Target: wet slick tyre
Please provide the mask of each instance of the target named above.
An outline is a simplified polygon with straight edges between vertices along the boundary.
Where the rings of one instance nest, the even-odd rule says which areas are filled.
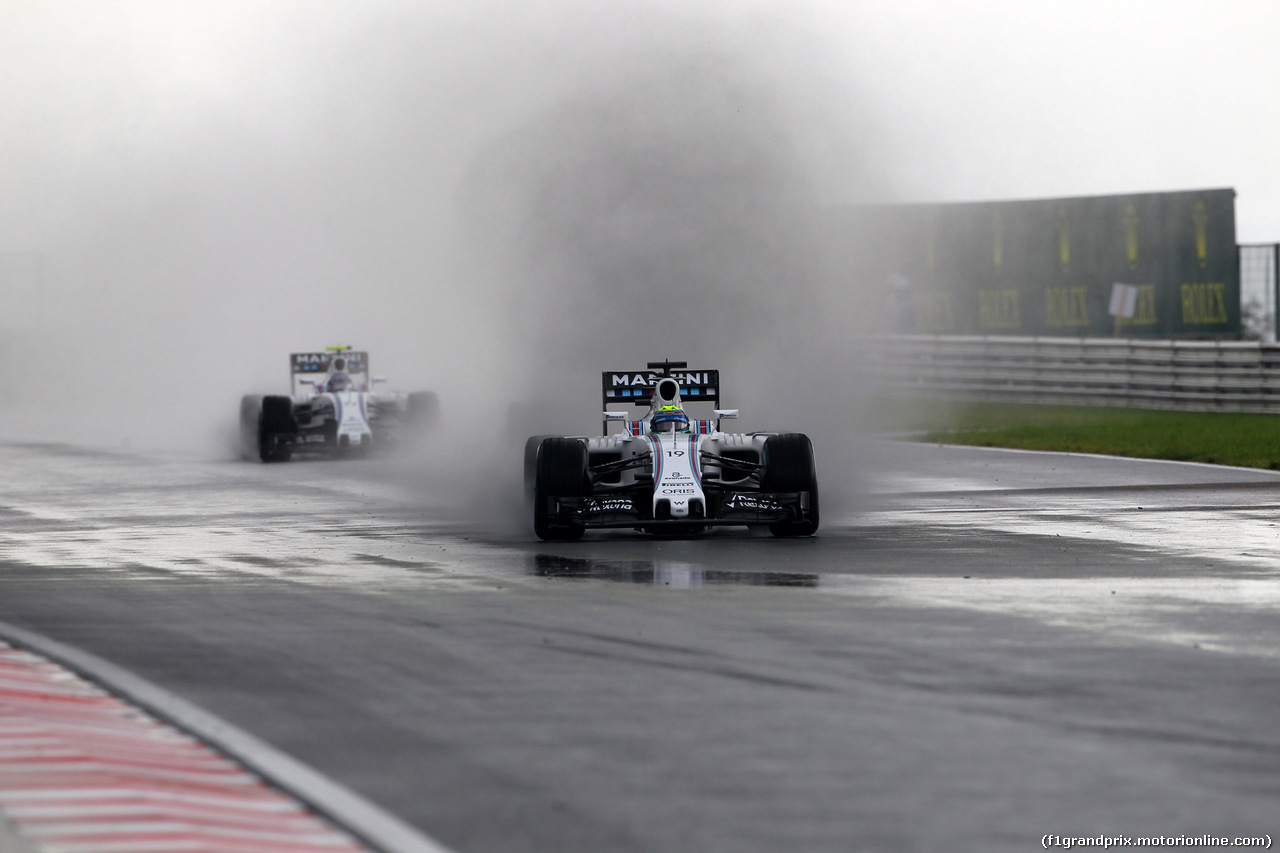
[[[274,395],[263,397],[259,427],[259,455],[263,462],[289,461],[291,457],[291,448],[286,444],[278,443],[275,439],[279,437],[286,440],[294,431],[292,401],[291,397]]]
[[[553,507],[554,498],[587,496],[590,488],[587,470],[588,462],[587,446],[581,441],[559,437],[550,437],[542,440],[538,448],[535,465],[533,518],[535,535],[543,541],[573,541],[581,538],[585,530],[583,525],[567,521]]]
[[[761,483],[761,491],[768,493],[809,492],[808,508],[800,520],[771,523],[768,528],[774,536],[781,537],[809,536],[815,534],[819,525],[819,505],[816,472],[812,444],[805,434],[781,434],[767,438],[764,446],[763,459],[765,468]]]
[[[539,450],[543,441],[554,436],[548,435],[535,435],[528,438],[525,444],[523,462],[523,486],[526,505],[526,510],[532,506],[534,500],[537,464]]]
[[[263,396],[259,395],[246,395],[241,398],[239,417],[238,448],[243,458],[251,460],[259,457],[260,449],[260,440],[259,436]]]

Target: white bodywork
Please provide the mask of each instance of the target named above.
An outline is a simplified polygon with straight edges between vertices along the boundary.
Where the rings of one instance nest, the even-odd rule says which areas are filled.
[[[672,519],[690,518],[690,508],[696,504],[706,509],[707,502],[703,484],[706,476],[720,482],[726,473],[718,464],[703,471],[702,450],[717,455],[730,448],[754,450],[759,455],[767,436],[728,434],[719,431],[720,417],[737,418],[737,410],[716,410],[715,421],[697,421],[692,423],[710,428],[714,423],[714,431],[706,432],[692,428],[684,432],[652,432],[654,412],[653,408],[638,422],[623,421],[632,433],[588,439],[589,454],[616,452],[624,459],[647,453],[652,455],[653,462],[652,515],[660,518],[659,503],[667,501]],[[678,383],[673,383],[674,391],[664,402],[676,406],[682,406]],[[623,471],[620,476],[623,485],[635,482],[635,471]],[[622,419],[621,414],[605,412],[606,421]]]
[[[644,438],[651,444],[654,462],[654,481],[653,500],[655,513],[660,500],[669,500],[670,512],[672,518],[687,518],[692,500],[698,500],[705,506],[700,467],[698,463],[701,444],[706,436],[675,433],[649,435]]]
[[[337,437],[339,444],[359,445],[372,441],[372,431],[370,426],[365,392],[350,391],[322,394],[332,400],[337,422]]]
[[[335,438],[340,445],[358,446],[372,441],[372,431],[369,415],[370,405],[405,405],[405,394],[387,392],[373,393],[361,391],[346,391],[342,392],[320,392],[293,395],[295,405],[325,400],[331,404],[337,427]]]
[[[769,434],[726,433],[717,431],[706,434],[665,433],[636,436],[621,434],[586,439],[590,454],[618,454],[621,459],[650,454],[660,463],[655,466],[652,499],[654,511],[659,500],[670,500],[672,518],[687,518],[691,500],[700,500],[706,505],[704,483],[707,479],[719,484],[731,486],[736,482],[746,483],[748,476],[745,472],[722,468],[718,463],[701,461],[703,451],[718,457],[731,450],[751,450],[759,457]],[[618,485],[633,485],[639,473],[636,468],[620,471]]]

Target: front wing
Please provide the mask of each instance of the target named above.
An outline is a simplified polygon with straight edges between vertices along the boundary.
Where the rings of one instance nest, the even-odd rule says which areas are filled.
[[[636,489],[598,494],[586,497],[567,497],[549,498],[557,503],[552,513],[562,521],[581,525],[588,529],[631,528],[668,528],[686,529],[692,526],[749,526],[801,520],[808,509],[809,492],[765,493],[757,491],[722,489],[704,483],[707,511],[704,517],[657,519],[652,516],[652,495],[649,489]]]

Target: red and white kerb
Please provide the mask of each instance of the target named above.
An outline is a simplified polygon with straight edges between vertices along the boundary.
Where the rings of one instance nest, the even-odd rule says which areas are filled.
[[[368,848],[275,788],[196,739],[136,709],[62,667],[43,658],[0,642],[0,815],[39,853],[178,853],[367,853]]]

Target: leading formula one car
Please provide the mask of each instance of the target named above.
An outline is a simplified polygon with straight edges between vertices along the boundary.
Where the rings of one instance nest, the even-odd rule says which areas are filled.
[[[689,371],[685,362],[649,362],[647,371],[603,372],[604,436],[533,436],[525,443],[525,494],[532,499],[534,531],[541,540],[577,540],[589,529],[632,528],[649,532],[700,533],[712,526],[767,526],[774,536],[812,536],[819,525],[819,499],[812,443],[801,433],[724,433],[720,421],[737,417],[738,410],[719,409],[719,375],[715,370]],[[684,408],[698,403],[711,405],[711,419],[690,420]],[[616,404],[627,404],[629,411],[609,410]],[[622,429],[610,434],[614,424]]]
[[[396,393],[370,391],[371,385],[386,380],[369,375],[368,353],[344,346],[327,348],[325,352],[291,354],[292,395],[245,395],[240,402],[240,441],[245,456],[266,462],[287,461],[296,453],[335,456],[385,448],[401,443],[411,431],[424,431],[434,422],[440,406],[435,392]]]

